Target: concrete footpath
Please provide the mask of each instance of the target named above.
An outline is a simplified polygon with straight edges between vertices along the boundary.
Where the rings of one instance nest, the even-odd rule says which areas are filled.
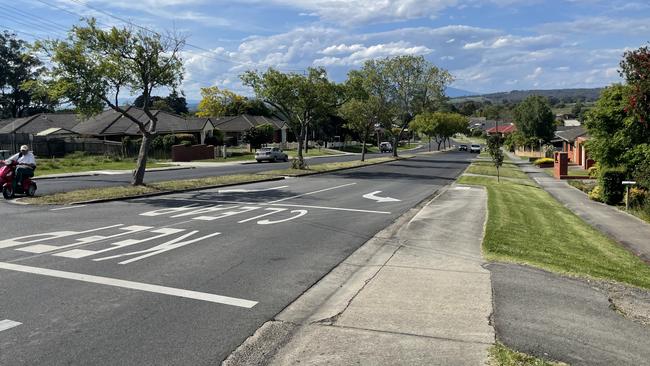
[[[293,365],[297,364],[320,365],[485,365],[488,348],[495,342],[495,334],[489,320],[492,310],[492,294],[490,272],[483,267],[481,248],[487,211],[487,194],[482,188],[453,185],[419,211],[413,210],[365,244],[271,321],[266,323],[225,361],[223,365]]]
[[[591,225],[626,247],[645,261],[650,263],[650,224],[643,221],[614,207],[609,206],[602,203],[590,200],[587,195],[563,181],[555,179],[530,163],[521,160],[509,153],[512,161],[516,164],[544,189],[578,216]]]

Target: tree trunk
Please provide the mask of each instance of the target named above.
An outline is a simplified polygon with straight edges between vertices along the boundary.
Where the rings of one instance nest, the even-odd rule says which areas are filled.
[[[135,170],[134,169],[132,180],[132,185],[136,186],[143,185],[149,148],[151,141],[152,136],[148,134],[143,134]]]
[[[304,139],[305,145],[304,144],[305,153],[308,153],[308,149],[309,149],[308,145],[309,135],[308,124],[305,128],[304,135],[305,135]]]
[[[361,160],[362,162],[365,161],[366,147],[366,142],[368,138],[368,132],[367,129],[364,133],[362,141],[362,149]]]
[[[298,163],[297,169],[304,169],[305,167],[303,152],[305,133],[305,129],[301,129],[301,131],[300,135],[298,139],[298,149],[297,153]]]
[[[429,136],[428,151],[431,152],[431,141],[432,143],[431,139],[432,140],[431,136]]]
[[[497,173],[497,178],[499,184],[500,182],[500,177],[499,168],[498,166],[496,167]]]

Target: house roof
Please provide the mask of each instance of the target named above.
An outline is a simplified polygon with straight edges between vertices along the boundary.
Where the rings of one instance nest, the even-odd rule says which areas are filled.
[[[564,126],[567,126],[576,127],[581,125],[581,123],[579,120],[573,119],[565,119],[564,121],[563,119]]]
[[[286,123],[278,118],[274,117],[256,116],[244,114],[243,115],[228,117],[222,117],[214,120],[214,127],[225,132],[244,132],[252,127],[256,127],[265,124],[270,124],[275,130],[279,130],[285,127]]]
[[[124,135],[131,136],[139,135],[139,128],[132,120],[118,112],[111,110],[106,110],[100,114],[80,123],[73,131],[83,135],[106,136]],[[181,116],[163,111],[157,110],[152,110],[151,113],[158,119],[156,131],[160,133],[190,133],[202,131],[208,123],[213,124],[210,118],[185,118]],[[144,110],[135,107],[123,107],[134,117],[147,126],[150,121]]]
[[[5,123],[1,124],[0,130],[0,134],[16,133],[35,134],[50,128],[56,128],[71,129],[78,124],[80,121],[76,115],[71,113],[64,113],[60,114],[52,113],[41,113],[33,116],[14,119]]]
[[[42,136],[63,135],[75,135],[78,134],[70,130],[63,128],[56,127],[52,127],[37,133],[36,136]]]
[[[514,124],[511,124],[507,125],[500,125],[490,128],[486,131],[489,134],[500,133],[504,134],[508,134],[516,131],[517,130],[515,125]]]
[[[579,137],[587,134],[587,130],[583,126],[579,126],[577,127],[576,127],[564,130],[558,130],[555,132],[555,136],[560,139],[569,142],[573,142]]]

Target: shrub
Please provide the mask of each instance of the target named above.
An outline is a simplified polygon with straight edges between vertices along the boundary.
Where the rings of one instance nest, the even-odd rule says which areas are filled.
[[[601,187],[600,186],[596,186],[588,193],[588,197],[592,200],[600,202],[603,202],[602,191]]]
[[[624,194],[624,188],[622,183],[626,176],[625,170],[621,168],[608,168],[601,171],[599,179],[599,184],[602,189],[602,197],[604,202],[611,205],[619,203],[623,200]]]
[[[650,192],[642,188],[636,187],[631,187],[629,193],[629,203],[630,207],[641,207],[646,205],[650,205]]]
[[[535,160],[534,163],[532,163],[538,166],[543,164],[554,163],[554,159],[550,158],[542,158]]]
[[[591,178],[597,178],[599,174],[599,170],[597,166],[593,166],[588,169],[588,176]]]

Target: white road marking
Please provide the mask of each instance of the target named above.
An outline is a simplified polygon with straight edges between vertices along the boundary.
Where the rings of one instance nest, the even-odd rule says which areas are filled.
[[[6,319],[1,321],[0,322],[0,332],[13,328],[22,324],[22,323]]]
[[[305,196],[324,192],[332,190],[349,186],[357,184],[358,183],[348,183],[350,184],[346,184],[328,188],[323,189],[311,192],[309,192],[281,199],[268,202],[267,203],[271,204],[281,202],[288,200]]]
[[[142,291],[203,301],[228,305],[246,308],[253,308],[258,302],[254,301],[200,292],[169,287],[136,282],[117,279],[63,271],[34,267],[26,266],[3,262],[0,262],[0,269],[58,278],[66,279],[84,282]]]
[[[158,200],[183,201],[189,202],[206,203],[232,204],[237,205],[248,205],[273,206],[303,208],[310,209],[310,208],[328,210],[353,212],[383,214],[391,214],[391,212],[385,211],[359,209],[355,209],[336,207],[295,204],[275,203],[253,202],[210,200],[206,200],[187,198],[158,198]],[[139,214],[142,216],[154,216],[163,215],[169,212],[172,209],[163,209]],[[180,207],[176,210],[187,210],[183,207]],[[197,208],[193,204],[192,208]],[[164,210],[166,212],[160,212]]]
[[[376,201],[381,203],[386,202],[400,202],[401,200],[395,198],[389,197],[381,197],[376,195],[380,193],[383,191],[375,191],[370,193],[369,193],[362,196],[364,198]]]
[[[49,211],[59,211],[73,209],[79,208],[87,206],[88,205],[73,205],[75,206],[64,207],[52,209]]]
[[[89,230],[81,231],[60,231],[40,234],[36,234],[19,237],[0,241],[0,249],[5,248],[45,241],[51,240],[93,232],[124,226],[123,224],[118,224],[109,226]]]
[[[301,217],[307,214],[309,212],[306,210],[292,210],[291,213],[296,213],[296,215],[295,216],[284,219],[278,220],[269,220],[267,219],[256,222],[261,225],[267,225],[285,222]]]
[[[281,186],[269,188],[259,189],[230,189],[218,190],[218,193],[247,193],[264,192],[268,191],[284,189],[290,187],[285,185],[286,186]]]

